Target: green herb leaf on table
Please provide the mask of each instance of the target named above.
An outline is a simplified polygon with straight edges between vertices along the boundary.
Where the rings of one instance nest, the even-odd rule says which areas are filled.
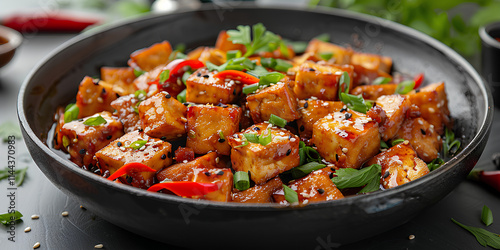
[[[469,226],[464,225],[452,218],[450,219],[456,224],[465,229],[475,236],[477,241],[484,247],[488,246],[492,247],[496,249],[500,249],[500,235],[490,232],[482,228],[480,228]]]
[[[16,169],[13,171],[7,167],[2,170],[0,170],[0,180],[7,179],[10,181],[15,181],[15,183],[18,187],[22,185],[24,181],[26,175],[27,169],[27,167],[22,169]],[[16,176],[13,178],[8,178],[11,176]]]
[[[11,139],[9,137],[13,136],[17,139],[18,139],[22,138],[22,134],[18,124],[14,122],[10,121],[5,121],[7,122],[3,122],[0,126],[0,137],[2,138],[3,142],[7,142]]]
[[[16,210],[14,213],[8,213],[0,214],[0,223],[1,223],[6,226],[9,226],[13,220],[14,224],[15,223],[22,220],[23,214]]]
[[[334,174],[338,176],[332,178],[332,180],[339,189],[358,187],[365,186],[359,193],[366,193],[376,191],[379,189],[379,185],[374,185],[375,182],[379,183],[381,176],[381,166],[377,164],[373,164],[373,165],[359,170],[350,168],[344,168],[338,169]]]
[[[483,206],[481,215],[481,219],[483,223],[487,226],[491,225],[493,222],[493,217],[492,212],[487,206]]]
[[[91,117],[87,119],[83,122],[84,125],[91,126],[98,126],[104,124],[108,123],[107,122],[101,115],[99,115],[95,117]]]

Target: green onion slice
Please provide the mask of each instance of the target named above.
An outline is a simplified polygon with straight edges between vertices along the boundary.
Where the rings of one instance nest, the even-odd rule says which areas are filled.
[[[219,134],[219,138],[225,140],[225,137],[222,131],[220,129],[218,133]]]
[[[436,158],[434,159],[428,164],[427,165],[427,166],[429,170],[429,171],[433,171],[438,168],[443,164],[444,164],[444,160],[440,158]]]
[[[257,83],[249,85],[248,85],[244,87],[243,86],[242,92],[245,94],[249,94],[254,92],[259,88],[259,84]]]
[[[396,146],[396,145],[405,141],[405,139],[400,138],[392,141],[392,146]]]
[[[273,114],[271,114],[269,121],[272,124],[278,126],[282,128],[286,126],[287,122],[286,120],[280,117]]]
[[[134,68],[133,71],[134,75],[137,77],[138,77],[143,74],[147,72],[139,69]]]
[[[133,148],[133,149],[137,150],[143,147],[148,141],[146,140],[138,140],[133,142],[127,147],[129,148]]]
[[[168,69],[165,70],[160,73],[159,79],[159,83],[162,84],[163,84],[169,79],[170,75],[170,70]]]
[[[177,100],[182,103],[185,103],[186,101],[186,89],[184,89],[184,90],[180,92],[177,96]]]
[[[262,134],[258,137],[258,141],[261,145],[265,146],[271,142],[272,140],[272,136],[271,131],[272,130],[268,129],[268,134],[269,135],[265,136]]]
[[[250,143],[248,141],[244,141],[241,145],[236,146],[233,148],[238,148],[243,147],[248,145]]]
[[[286,185],[284,184],[282,184],[284,191],[284,195],[286,200],[291,204],[298,203],[298,196],[297,192],[292,189]]]
[[[386,84],[390,82],[391,80],[391,78],[385,77],[379,77],[375,79],[372,83],[372,85],[377,85]]]
[[[248,142],[257,143],[259,143],[259,136],[257,134],[251,133],[247,133],[243,134],[245,138],[246,138]]]
[[[233,176],[234,186],[237,189],[241,191],[243,191],[249,188],[250,186],[250,182],[249,175],[247,172],[241,171],[236,171]]]
[[[321,164],[317,162],[310,162],[308,163],[291,169],[292,176],[295,180],[296,179],[303,177],[312,172],[323,168],[327,166],[325,164]]]
[[[77,119],[78,118],[79,110],[78,106],[75,105],[77,104],[71,103],[66,106],[64,114],[64,122],[67,123]]]
[[[396,86],[395,94],[399,94],[403,95],[408,93],[413,90],[413,89],[415,85],[415,81],[407,80],[408,81],[404,81],[398,84],[397,88]]]
[[[319,57],[322,59],[326,61],[330,60],[333,56],[333,53],[331,52],[323,52],[325,53],[321,53],[320,52]]]
[[[87,119],[83,122],[84,125],[91,126],[98,126],[104,124],[108,123],[107,122],[101,115],[96,116],[98,117],[91,117]]]

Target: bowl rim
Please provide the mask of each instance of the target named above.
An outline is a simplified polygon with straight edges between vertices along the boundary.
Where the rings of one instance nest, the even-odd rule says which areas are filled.
[[[498,30],[496,31],[500,32],[500,22],[493,22],[479,28],[479,35],[481,40],[485,43],[497,49],[500,49],[500,41],[495,40],[489,33],[493,30]]]
[[[21,125],[27,136],[52,159],[65,166],[67,170],[72,172],[89,181],[96,182],[118,192],[125,192],[129,195],[151,199],[160,202],[180,203],[196,206],[202,206],[206,208],[226,210],[231,209],[246,211],[261,211],[309,209],[315,209],[334,206],[350,205],[358,203],[362,200],[369,200],[381,199],[402,193],[419,185],[423,185],[449,171],[459,162],[465,159],[467,155],[480,145],[481,141],[488,135],[493,119],[493,99],[490,90],[478,73],[466,60],[453,50],[430,36],[408,27],[388,20],[372,16],[339,9],[327,8],[305,9],[294,6],[290,7],[266,5],[262,6],[244,3],[230,9],[232,10],[239,9],[243,10],[256,9],[263,9],[307,12],[315,14],[333,15],[344,18],[348,18],[379,25],[406,35],[426,43],[462,67],[475,81],[485,101],[484,105],[485,115],[481,122],[478,132],[466,146],[456,155],[446,162],[438,169],[412,182],[386,190],[380,190],[372,193],[347,197],[339,200],[311,203],[304,206],[283,206],[275,203],[253,204],[245,204],[229,202],[218,202],[203,200],[188,199],[176,196],[150,192],[145,190],[126,185],[117,184],[90,172],[82,169],[75,164],[53,152],[46,144],[42,142],[29,126],[24,110],[24,100],[28,86],[40,68],[58,54],[67,49],[73,44],[90,38],[107,31],[116,29],[128,24],[158,18],[170,15],[180,15],[191,12],[218,11],[223,7],[210,4],[204,4],[198,9],[185,9],[170,13],[155,13],[135,18],[118,21],[104,27],[99,27],[79,35],[67,41],[51,52],[35,66],[25,79],[19,91],[17,107],[18,117]]]
[[[8,43],[2,44],[0,46],[0,54],[8,53],[9,52],[18,48],[21,44],[23,40],[23,36],[17,31],[8,27],[1,25],[0,26],[0,37],[6,38],[7,42]]]

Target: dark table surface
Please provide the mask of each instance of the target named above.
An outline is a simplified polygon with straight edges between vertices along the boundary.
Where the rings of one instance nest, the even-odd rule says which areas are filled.
[[[45,177],[32,160],[22,140],[16,140],[16,168],[29,167],[24,185],[15,190],[15,208],[24,214],[24,220],[16,225],[14,243],[8,240],[10,236],[8,228],[0,226],[0,249],[31,249],[37,241],[42,245],[39,249],[93,249],[96,244],[103,244],[106,249],[178,249],[178,248],[153,241],[126,231],[96,216],[90,211],[80,208],[80,205],[61,192]],[[484,185],[464,180],[458,187],[442,200],[427,209],[404,225],[374,237],[349,245],[341,246],[339,249],[484,249],[471,234],[454,224],[449,218],[453,218],[467,225],[484,228],[496,233],[500,233],[500,193]],[[0,122],[11,121],[17,122],[16,105],[18,91],[24,79],[33,67],[52,50],[73,36],[69,34],[25,34],[25,41],[10,64],[0,70]],[[475,168],[492,170],[496,168],[492,162],[492,155],[500,150],[500,110],[496,109],[492,132],[485,150]],[[0,213],[6,212],[10,204],[8,185],[7,181],[0,181],[0,189],[3,193],[0,197]],[[495,222],[487,228],[480,221],[481,210],[484,205],[488,206],[497,218]],[[0,169],[7,165],[7,144],[0,143]],[[318,243],[317,249],[329,249],[328,245]],[[35,213],[41,217],[37,220],[33,220],[29,217]],[[67,211],[70,215],[66,217],[61,216],[62,211]],[[25,227],[31,227],[31,232],[25,233]],[[416,236],[413,240],[408,239],[410,235]]]

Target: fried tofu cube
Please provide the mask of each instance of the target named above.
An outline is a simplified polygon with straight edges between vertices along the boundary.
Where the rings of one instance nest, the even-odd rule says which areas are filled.
[[[382,84],[380,85],[368,85],[358,86],[351,90],[350,93],[354,95],[359,95],[361,94],[364,99],[367,100],[375,100],[380,97],[386,95],[393,95],[395,92],[398,85],[399,84]]]
[[[313,126],[313,133],[311,141],[316,146],[319,153],[325,160],[343,168],[360,168],[364,162],[378,153],[380,146],[380,139],[378,123],[374,121],[370,118],[363,114],[355,111],[350,110],[342,112],[335,112],[317,121]]]
[[[331,53],[333,58],[333,62],[337,64],[348,64],[351,62],[351,58],[353,54],[353,50],[349,48],[345,48],[331,43],[320,41],[322,40],[314,39],[309,42],[309,43],[304,53],[312,52],[317,59],[315,60],[317,61],[321,60],[321,55]]]
[[[124,135],[97,152],[95,156],[103,173],[107,171],[111,175],[126,164],[134,162],[142,163],[158,171],[163,168],[169,166],[172,162],[172,157],[167,157],[172,155],[172,145],[168,142],[151,137],[142,132],[134,131]],[[123,183],[128,183],[134,187],[147,188],[153,184],[155,172],[141,172],[137,173],[131,173],[129,177],[125,176],[119,177]],[[141,142],[139,146],[135,146],[137,142]]]
[[[297,119],[301,116],[297,110],[298,106],[298,101],[293,91],[289,85],[283,82],[279,82],[271,86],[258,91],[257,93],[248,95],[246,98],[247,102],[246,106],[250,109],[250,114],[255,124],[258,123],[269,120],[271,114],[278,116],[289,122]]]
[[[148,93],[148,96],[151,96],[161,91],[165,91],[169,93],[173,98],[176,98],[178,94],[184,90],[185,86],[182,80],[182,76],[178,77],[179,76],[173,76],[169,77],[166,81],[161,84],[159,82],[160,74],[166,70],[169,70],[166,65],[160,65],[152,70],[144,73],[138,77],[134,81],[134,85],[137,89],[144,90]]]
[[[299,104],[301,116],[297,121],[297,125],[299,129],[299,134],[302,140],[309,139],[312,137],[313,126],[315,122],[331,113],[336,112],[341,110],[345,104],[339,101],[334,102],[330,101],[326,101],[315,99],[310,99],[306,100],[300,100]]]
[[[123,125],[107,111],[103,111],[92,116],[66,123],[62,127],[59,132],[59,136],[62,136],[62,143],[64,147],[70,155],[70,159],[79,166],[81,167],[85,166],[87,169],[91,169],[96,163],[93,158],[95,153],[106,146],[111,141],[123,135]],[[83,124],[86,120],[92,117],[97,117],[100,116],[105,119],[106,123],[93,126]]]
[[[234,193],[233,192],[232,199],[233,202],[246,203],[272,203],[273,201],[272,195],[276,191],[282,187],[283,183],[279,177],[276,177],[263,184],[259,185],[255,185],[255,186],[243,191]]]
[[[206,68],[200,68],[189,77],[186,82],[187,91],[186,94],[186,101],[195,103],[204,104],[208,103],[213,104],[223,103],[224,104],[234,103],[241,92],[242,88],[241,84],[239,84],[232,80],[219,79],[214,77],[215,72],[211,72]]]
[[[121,96],[132,94],[137,90],[136,86],[133,83],[136,77],[132,68],[128,67],[101,67],[101,79],[106,82],[113,86],[113,91]]]
[[[138,68],[145,71],[149,71],[161,65],[168,64],[170,55],[172,52],[172,47],[168,41],[162,41],[164,42],[154,44],[149,47],[138,50],[132,53],[128,62],[128,65],[133,68]]]
[[[364,53],[355,52],[354,54],[353,52],[351,59],[350,64],[357,65],[359,65],[367,69],[374,70],[379,70],[386,73],[390,73],[390,71],[392,67],[392,59],[389,57],[377,55],[376,54]]]
[[[293,90],[296,96],[300,99],[304,99],[315,96],[319,99],[333,101],[338,99],[339,80],[344,71],[348,72],[352,83],[353,70],[352,66],[348,67],[340,67],[324,64],[316,63],[308,61],[299,66],[295,78],[295,84]]]
[[[168,140],[184,136],[186,133],[185,125],[187,121],[186,116],[186,107],[176,99],[174,99],[168,92],[160,92],[141,102],[138,108],[139,115],[142,122],[145,133],[150,136],[159,138],[164,137]]]
[[[209,62],[216,65],[221,65],[225,63],[226,61],[226,53],[223,51],[215,48],[205,47],[200,47],[201,51],[198,57],[196,58],[189,58],[192,59],[196,59],[205,63]],[[188,54],[188,58],[191,55],[193,54]]]
[[[268,123],[261,123],[252,126],[241,132],[228,137],[229,143],[231,147],[231,158],[232,168],[236,171],[250,172],[250,177],[257,185],[262,184],[281,173],[299,165],[300,161],[299,150],[299,138],[285,129],[275,127]],[[253,142],[249,142],[243,134],[253,134],[261,138],[269,138],[270,135],[272,141],[265,145]]]
[[[390,78],[392,81],[392,76],[387,73],[380,70],[366,68],[360,65],[353,65],[354,71],[354,77],[353,82],[354,86],[364,85],[368,85],[372,83],[373,81],[379,77]]]
[[[187,126],[188,134],[186,146],[193,149],[196,154],[205,154],[211,151],[215,151],[223,155],[229,155],[231,149],[226,139],[229,136],[239,131],[239,124],[242,112],[241,108],[234,106],[220,105],[222,106],[204,105],[196,105],[188,107],[187,112]]]
[[[398,138],[402,138],[409,141],[410,145],[414,148],[420,158],[426,162],[429,162],[438,157],[438,155],[441,149],[442,143],[441,137],[439,135],[432,125],[423,118],[416,118],[406,119],[402,125],[396,136]]]
[[[157,172],[156,176],[159,181],[163,181],[166,179],[173,181],[187,181],[192,179],[194,174],[194,169],[199,168],[217,168],[218,156],[216,152],[212,152],[205,155],[201,156],[197,158],[192,161],[184,161],[170,166]],[[166,156],[171,159],[171,154],[170,157]]]
[[[337,200],[345,197],[331,180],[328,173],[322,170],[318,170],[311,173],[306,176],[292,182],[288,185],[292,190],[296,191],[298,196],[299,204],[306,204],[314,202],[326,201],[331,200]],[[274,199],[279,203],[285,205],[289,204],[284,197],[284,191],[282,188],[273,195]]]
[[[123,125],[125,133],[131,132],[142,128],[142,123],[138,113],[137,108],[140,102],[133,94],[129,94],[131,95],[122,96],[112,102],[111,101],[111,106],[116,110],[114,114],[118,116],[118,119]]]
[[[409,182],[419,178],[429,173],[429,170],[425,162],[418,158],[416,153],[411,146],[403,143],[401,143],[377,155],[367,162],[367,165],[377,164],[381,165],[382,168],[380,181],[384,188],[389,189]]]
[[[229,40],[229,36],[225,30],[221,30],[223,31],[220,31],[218,37],[216,41],[215,48],[225,52],[233,50],[239,50],[243,53],[247,52],[246,51],[246,47],[242,44],[236,44]]]
[[[428,121],[429,123],[433,125],[438,134],[443,135],[445,126],[452,127],[452,123],[448,106],[447,96],[445,90],[445,86],[443,82],[439,83],[435,83],[424,87],[419,90],[420,91],[415,91],[409,94],[410,102],[418,106],[421,113],[421,117]]]
[[[377,98],[376,103],[379,106],[385,111],[386,117],[383,123],[379,125],[379,131],[381,135],[382,140],[387,141],[395,136],[398,131],[403,123],[405,119],[407,110],[409,109],[411,104],[408,98],[404,96],[400,95],[388,95]]]
[[[226,202],[231,201],[231,193],[233,186],[233,175],[231,169],[226,168],[224,169],[202,168],[195,168],[191,181],[195,182],[208,183],[217,183],[219,187],[218,191],[211,192],[203,196],[191,197],[197,199],[203,199],[215,201]]]
[[[86,76],[80,84],[76,99],[76,104],[79,109],[79,113],[78,118],[82,118],[90,116],[102,111],[106,111],[113,112],[113,108],[110,106],[111,102],[118,98],[117,94],[113,90],[112,85],[109,84],[103,81]]]

